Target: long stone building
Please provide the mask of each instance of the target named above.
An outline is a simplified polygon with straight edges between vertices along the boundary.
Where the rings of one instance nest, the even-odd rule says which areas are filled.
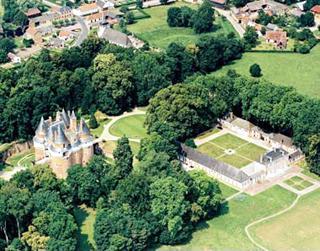
[[[57,112],[55,120],[50,117],[46,120],[42,117],[35,134],[33,140],[35,151],[35,157],[36,163],[48,163],[58,178],[66,178],[68,168],[75,164],[86,165],[93,155],[94,153],[94,139],[90,133],[90,131],[84,120],[82,118],[78,124],[78,122],[73,110],[71,114],[70,111],[66,112],[63,109],[62,112]]]

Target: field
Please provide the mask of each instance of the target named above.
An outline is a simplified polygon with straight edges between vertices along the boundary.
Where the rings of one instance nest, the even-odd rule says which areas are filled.
[[[76,208],[75,207],[74,213],[75,219],[78,226],[77,239],[77,250],[80,251],[85,251],[92,250],[91,246],[95,247],[94,240],[94,225],[96,214],[96,212],[91,208],[87,207],[83,205]]]
[[[295,87],[300,93],[314,97],[320,97],[320,86],[319,82],[320,74],[320,68],[315,66],[320,64],[320,44],[311,50],[310,54],[280,53],[271,53],[249,52],[245,53],[242,58],[212,74],[222,74],[226,73],[228,69],[235,69],[238,73],[249,76],[249,68],[252,64],[257,63],[259,64],[262,70],[263,78],[276,84]]]
[[[128,30],[132,32],[144,40],[148,41],[150,44],[152,46],[164,49],[172,42],[180,42],[185,45],[195,43],[201,35],[196,35],[191,28],[177,27],[172,28],[167,25],[167,11],[170,7],[175,6],[181,7],[182,6],[187,5],[192,8],[196,8],[196,6],[180,2],[175,2],[177,3],[164,6],[150,8],[144,10],[151,18],[142,19],[131,25],[128,25]],[[215,23],[218,28],[215,32],[205,33],[210,35],[223,33],[227,34],[234,31],[233,27],[229,22],[225,20],[220,17],[217,17]]]
[[[117,144],[117,142],[115,141],[107,141],[103,144],[103,148],[106,153],[111,154],[112,154],[114,149],[116,148]],[[139,144],[139,143],[132,141],[129,142],[129,143],[132,151],[135,156],[138,153],[140,145]]]
[[[135,139],[139,139],[143,138],[147,136],[146,130],[143,126],[145,119],[145,115],[134,115],[126,117],[120,119],[113,124],[110,128],[110,133],[115,136],[121,137],[125,134],[128,138]]]
[[[244,140],[231,134],[225,134],[218,137],[198,147],[199,151],[208,155],[214,158],[236,167],[241,168],[251,163],[251,162],[259,160],[260,156],[265,153],[266,149]],[[226,153],[226,151],[230,151],[230,153]]]
[[[185,251],[198,250],[258,250],[247,237],[244,230],[245,226],[256,220],[279,211],[289,206],[293,202],[295,198],[294,194],[278,186],[274,186],[266,191],[253,197],[243,194],[238,195],[225,206],[224,210],[220,216],[199,225],[198,230],[193,235],[192,239],[184,245],[174,246],[164,246],[159,249],[163,251],[170,250],[181,250]],[[278,249],[281,250],[289,250],[287,249]],[[317,224],[318,228],[320,224]]]
[[[250,232],[255,235],[255,240],[257,241],[270,250],[319,250],[320,244],[320,240],[319,236],[320,230],[320,191],[317,190],[300,198],[297,205],[291,210],[282,215],[253,227]]]
[[[21,165],[19,166],[24,166],[29,167],[33,166],[34,156],[33,150],[28,150],[21,153],[16,154],[10,157],[6,160],[5,167],[2,171],[10,171],[15,167]]]

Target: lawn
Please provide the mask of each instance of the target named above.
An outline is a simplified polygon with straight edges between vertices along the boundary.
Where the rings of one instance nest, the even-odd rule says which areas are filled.
[[[74,214],[76,222],[78,226],[77,237],[77,250],[80,251],[84,251],[93,250],[92,247],[95,247],[94,236],[94,225],[96,214],[96,213],[93,208],[89,208],[84,205],[83,205],[74,209]]]
[[[117,145],[117,141],[107,141],[103,144],[103,148],[106,153],[111,154],[112,154],[114,149],[115,149]],[[139,151],[140,145],[140,144],[136,142],[132,141],[129,142],[129,143],[132,151],[135,156]]]
[[[99,126],[98,127],[94,129],[90,129],[91,134],[95,137],[97,138],[100,137],[103,132],[104,128],[105,125],[110,122],[110,119],[106,118],[101,120],[97,120],[99,124]]]
[[[300,93],[314,97],[320,97],[320,85],[319,81],[320,77],[320,68],[315,66],[320,65],[320,45],[318,45],[311,50],[310,54],[282,53],[272,53],[248,52],[243,55],[242,59],[236,61],[224,67],[220,70],[214,73],[218,75],[226,73],[228,69],[235,69],[238,73],[249,76],[249,67],[255,63],[259,64],[262,70],[262,78],[276,84],[295,87]]]
[[[13,155],[6,160],[5,167],[2,171],[10,171],[15,167],[19,165],[23,166],[30,167],[33,165],[34,157],[34,153],[33,149],[31,150],[27,150],[23,152],[16,154]]]
[[[121,137],[125,135],[129,138],[134,139],[140,139],[146,137],[147,135],[146,129],[143,126],[145,119],[145,115],[134,115],[126,117],[120,119],[113,124],[110,128],[110,133],[115,136]]]
[[[255,240],[257,241],[270,250],[319,250],[320,244],[320,240],[319,236],[320,230],[320,192],[319,189],[302,197],[293,209],[275,218],[269,220],[251,228],[251,233],[255,234]]]
[[[313,185],[312,183],[298,176],[293,176],[295,177],[291,177],[291,178],[284,181],[286,184],[294,188],[299,191],[303,190]]]
[[[263,148],[231,134],[227,133],[199,146],[198,149],[201,152],[228,164],[238,168],[241,168],[249,164],[254,161],[258,161],[260,159],[261,155],[265,153],[267,150]],[[235,152],[232,154],[226,154],[224,150],[233,149]]]
[[[274,186],[266,191],[255,196],[252,196],[241,194],[232,199],[224,209],[222,215],[199,225],[198,230],[193,235],[192,239],[186,245],[172,246],[164,246],[159,249],[161,250],[181,250],[185,251],[192,250],[257,250],[257,249],[246,236],[244,229],[246,225],[256,220],[279,211],[289,206],[293,202],[295,198],[294,194],[278,186]],[[287,249],[278,249],[281,250],[289,250]],[[320,223],[316,225],[319,227]]]
[[[192,8],[197,8],[197,6],[181,2],[176,2],[176,3],[164,6],[160,6],[146,9],[143,10],[152,17],[150,18],[142,19],[131,25],[128,25],[128,30],[132,32],[144,40],[148,41],[150,45],[156,47],[164,49],[172,42],[179,42],[185,45],[194,43],[203,35],[198,35],[193,32],[192,28],[176,27],[172,28],[167,25],[167,11],[170,7],[177,6],[177,7],[186,6],[186,5]],[[231,24],[226,20],[220,17],[217,17],[215,22],[217,29],[215,32],[205,33],[210,35],[217,34],[227,34],[231,32],[235,32]]]
[[[239,191],[235,189],[226,184],[219,181],[218,181],[220,189],[221,189],[222,194],[224,198],[227,198],[232,195],[238,192]]]

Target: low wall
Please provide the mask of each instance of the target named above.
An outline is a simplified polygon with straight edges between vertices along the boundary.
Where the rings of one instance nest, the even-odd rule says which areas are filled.
[[[12,144],[8,149],[3,152],[2,153],[2,161],[5,161],[10,157],[18,153],[25,152],[23,151],[30,150],[33,146],[33,142],[31,141],[27,141],[25,142],[16,142],[12,143]]]

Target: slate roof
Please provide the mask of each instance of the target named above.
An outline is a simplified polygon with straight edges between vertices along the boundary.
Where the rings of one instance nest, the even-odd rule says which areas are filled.
[[[125,34],[116,30],[109,28],[105,28],[104,33],[103,31],[102,38],[103,38],[107,40],[111,43],[119,45],[125,47],[132,47],[132,44],[128,36]]]
[[[269,163],[281,158],[282,157],[288,154],[288,152],[281,148],[277,148],[275,149],[271,151],[270,151],[264,155],[262,159],[262,163]]]
[[[189,159],[197,163],[215,171],[219,173],[240,183],[247,181],[250,177],[242,171],[232,166],[219,161],[199,152],[194,149],[183,144],[181,144],[182,154]]]

